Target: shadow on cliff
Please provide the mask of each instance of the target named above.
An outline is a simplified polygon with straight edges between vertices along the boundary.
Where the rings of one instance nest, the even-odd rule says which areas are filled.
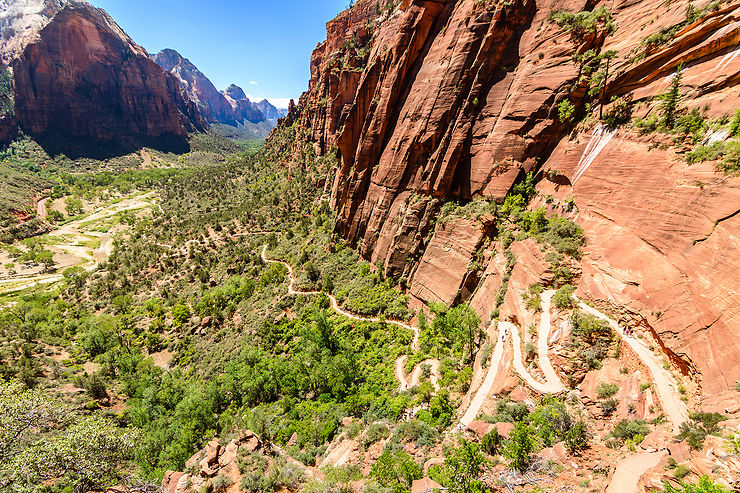
[[[190,145],[186,137],[170,134],[155,138],[141,135],[127,135],[118,137],[113,140],[106,140],[88,137],[71,136],[58,131],[50,130],[33,138],[50,156],[55,157],[59,155],[64,155],[71,159],[85,158],[99,160],[109,159],[137,152],[146,147],[167,153],[182,154],[190,152]]]

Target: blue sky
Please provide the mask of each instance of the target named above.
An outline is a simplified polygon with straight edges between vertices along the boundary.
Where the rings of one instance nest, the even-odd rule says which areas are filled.
[[[278,107],[287,107],[287,99],[298,98],[308,85],[310,56],[317,43],[326,38],[325,24],[348,6],[348,0],[320,0],[316,1],[296,0],[212,0],[206,1],[184,0],[89,0],[93,5],[104,8],[134,40],[150,52],[157,52],[164,48],[173,48],[189,59],[220,89],[225,89],[231,82],[241,86],[252,99],[268,99]]]

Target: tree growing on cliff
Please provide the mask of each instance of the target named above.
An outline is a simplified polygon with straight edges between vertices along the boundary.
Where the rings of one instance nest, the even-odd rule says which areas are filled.
[[[662,101],[661,105],[662,121],[664,127],[668,129],[672,129],[674,125],[678,108],[681,98],[680,90],[682,77],[683,63],[680,63],[677,68],[676,73],[671,81],[668,91],[659,97]]]
[[[439,481],[452,493],[469,493],[491,491],[478,479],[482,473],[486,464],[486,460],[480,449],[480,445],[460,437],[459,446],[452,450],[450,454],[445,458],[444,464],[436,476]]]

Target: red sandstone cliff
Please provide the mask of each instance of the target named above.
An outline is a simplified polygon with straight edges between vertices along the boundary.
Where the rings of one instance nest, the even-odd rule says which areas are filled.
[[[637,116],[646,114],[651,98],[665,91],[680,62],[684,62],[682,107],[707,108],[709,117],[729,114],[740,106],[740,4],[727,0],[680,26],[661,44],[646,44],[647,36],[683,22],[688,3],[651,0],[590,2],[574,0],[514,0],[506,2],[471,0],[405,0],[398,5],[362,0],[327,25],[328,38],[312,54],[310,86],[289,118],[309,129],[320,153],[336,145],[340,157],[330,200],[338,213],[337,233],[352,241],[369,260],[382,262],[392,275],[408,277],[412,296],[421,301],[467,299],[475,292],[474,305],[488,316],[491,291],[469,276],[469,267],[491,229],[481,221],[459,221],[440,226],[430,235],[440,203],[451,198],[487,198],[501,201],[515,181],[529,171],[540,171],[539,197],[550,195],[555,202],[574,197],[577,208],[570,216],[585,228],[589,242],[581,265],[580,296],[608,302],[654,333],[679,369],[692,373],[707,395],[721,393],[740,379],[740,275],[736,260],[740,252],[740,179],[717,172],[710,164],[689,166],[672,150],[654,150],[655,143],[625,126],[614,133],[599,130],[597,119],[574,128],[559,121],[558,104],[567,99],[584,115],[586,92],[574,54],[614,51],[605,101],[614,96],[625,96]],[[616,30],[610,37],[606,22],[578,37],[547,18],[553,10],[590,11],[601,5],[609,9]],[[484,272],[494,274],[500,269],[491,264]]]
[[[18,123],[25,132],[36,136],[53,133],[111,141],[129,138],[140,139],[163,139],[173,142],[183,142],[189,131],[204,126],[195,106],[187,97],[177,80],[152,61],[144,49],[134,43],[106,13],[83,2],[35,0],[31,2],[11,1],[3,16],[2,56],[12,63],[15,82],[15,112]]]

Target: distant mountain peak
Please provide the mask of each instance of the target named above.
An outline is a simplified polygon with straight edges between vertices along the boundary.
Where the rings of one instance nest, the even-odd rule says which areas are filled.
[[[233,126],[243,124],[248,121],[255,124],[269,120],[274,124],[271,108],[250,102],[243,90],[237,86],[232,84],[225,92],[219,92],[209,79],[189,60],[173,49],[166,49],[151,57],[155,62],[178,79],[188,95],[197,105],[200,112],[209,123],[219,123]]]
[[[225,91],[225,95],[236,101],[241,100],[248,99],[245,93],[242,88],[232,83]]]

